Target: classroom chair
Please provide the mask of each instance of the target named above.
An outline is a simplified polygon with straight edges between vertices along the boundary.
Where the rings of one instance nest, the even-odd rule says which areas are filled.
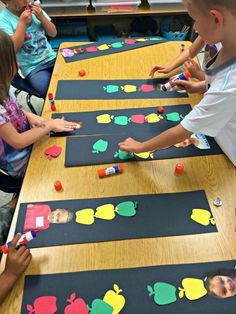
[[[30,109],[32,113],[37,114],[37,113],[31,102],[31,97],[34,96],[41,98],[41,95],[31,86],[29,84],[18,72],[11,82],[12,86],[16,88],[15,94],[16,96],[17,97],[19,93],[23,91],[27,93],[26,100],[27,104]]]
[[[22,183],[22,179],[17,179],[10,176],[1,170],[0,171],[0,190],[6,193],[18,194],[20,191]]]

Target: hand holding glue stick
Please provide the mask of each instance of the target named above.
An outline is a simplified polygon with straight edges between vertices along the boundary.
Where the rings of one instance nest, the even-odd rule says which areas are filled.
[[[33,230],[31,230],[24,234],[22,234],[17,242],[15,247],[16,249],[20,247],[20,246],[25,244],[29,242],[35,238],[36,236],[36,232]],[[7,254],[9,251],[10,246],[12,242],[7,242],[7,243],[1,246],[1,249],[2,253]]]
[[[19,278],[22,274],[26,270],[30,263],[32,258],[30,251],[26,246],[21,246],[17,251],[16,248],[17,244],[21,237],[21,235],[20,234],[16,234],[10,245],[9,250],[9,252],[6,258],[6,262],[4,271],[0,274],[0,305],[2,304],[9,293],[16,283]]]
[[[176,76],[175,76],[171,79],[165,84],[164,84],[161,86],[162,90],[166,92],[167,91],[176,86],[176,84],[175,84],[177,80],[188,80],[191,76],[190,72],[186,70],[185,71]]]

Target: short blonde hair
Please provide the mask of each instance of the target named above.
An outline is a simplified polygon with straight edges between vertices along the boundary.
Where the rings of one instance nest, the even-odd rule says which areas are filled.
[[[204,12],[205,12],[213,7],[221,7],[226,9],[229,11],[236,17],[236,1],[234,0],[183,0],[184,2],[189,4],[198,9]]]

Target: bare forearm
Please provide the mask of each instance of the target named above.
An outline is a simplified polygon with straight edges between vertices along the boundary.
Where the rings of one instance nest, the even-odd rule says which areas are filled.
[[[3,303],[7,296],[10,292],[15,284],[17,280],[17,277],[9,274],[5,272],[3,272],[0,276],[0,288],[1,286],[0,293],[0,306]]]
[[[147,141],[142,143],[143,152],[147,152],[152,151],[163,149],[178,143],[186,139],[192,135],[192,132],[190,132],[183,128],[181,124],[180,124],[175,127],[171,128],[157,136]]]
[[[12,36],[12,37],[14,44],[16,54],[19,50],[20,50],[23,45],[25,38],[26,25],[23,23],[19,22],[16,29],[15,33]]]
[[[47,35],[51,37],[56,37],[57,33],[57,30],[54,24],[44,16],[42,16],[42,18],[40,20],[44,28]]]
[[[185,49],[174,61],[167,66],[170,70],[171,71],[178,67],[183,65],[185,61],[189,58],[189,49]]]

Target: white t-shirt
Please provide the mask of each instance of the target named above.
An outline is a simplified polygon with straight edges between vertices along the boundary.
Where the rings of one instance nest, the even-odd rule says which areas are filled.
[[[182,120],[181,125],[187,130],[194,133],[202,133],[209,136],[214,137],[217,143],[236,167],[236,57],[228,61],[216,68],[212,68],[217,56],[208,63],[205,70],[206,74],[206,84],[208,89],[200,103],[194,107],[194,109]]]

